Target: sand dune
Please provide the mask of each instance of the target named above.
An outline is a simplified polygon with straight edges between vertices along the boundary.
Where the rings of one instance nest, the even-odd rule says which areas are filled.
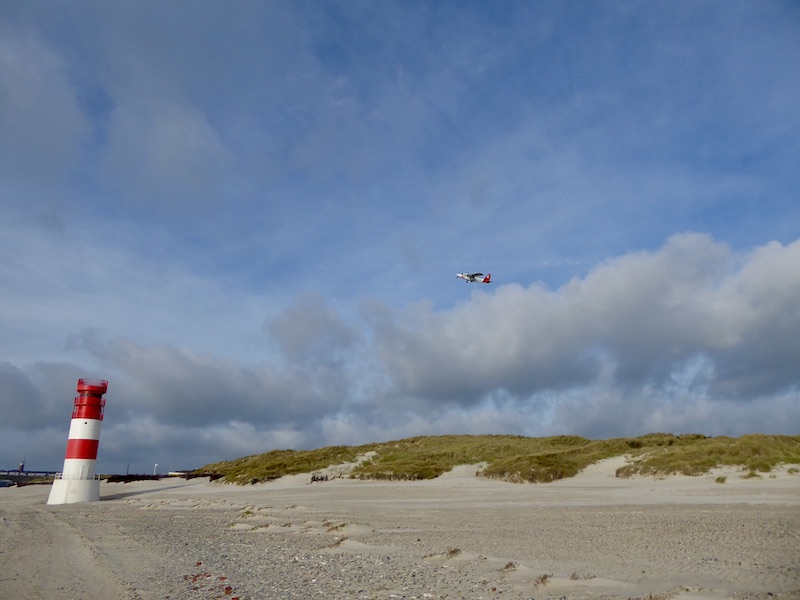
[[[757,478],[742,478],[743,472],[729,468],[705,476],[620,479],[613,476],[622,459],[611,459],[591,466],[575,478],[539,485],[512,484],[475,477],[476,466],[463,466],[436,480],[416,482],[370,482],[336,479],[311,484],[309,475],[287,477],[267,484],[240,487],[177,479],[101,485],[101,502],[80,505],[46,506],[48,486],[0,489],[0,597],[60,600],[71,598],[138,599],[251,598],[697,598],[800,598],[800,476],[784,468]]]

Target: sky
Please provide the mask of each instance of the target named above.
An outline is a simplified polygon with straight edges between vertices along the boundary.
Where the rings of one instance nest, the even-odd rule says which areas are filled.
[[[98,472],[166,472],[278,449],[304,449],[443,434],[581,435],[593,439],[661,432],[727,435],[800,432],[800,5],[792,1],[388,1],[139,2],[0,0],[0,468],[61,469],[77,380],[86,376],[110,381],[98,457]],[[466,283],[454,276],[461,271],[492,273],[490,285]]]

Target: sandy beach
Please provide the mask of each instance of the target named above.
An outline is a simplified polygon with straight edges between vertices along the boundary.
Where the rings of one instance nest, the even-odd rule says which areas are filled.
[[[0,598],[143,600],[226,598],[243,600],[293,598],[351,599],[628,598],[656,599],[679,598],[800,598],[800,476],[785,467],[748,479],[737,469],[718,470],[706,476],[620,479],[613,476],[622,459],[612,459],[593,465],[575,478],[548,484],[512,484],[475,477],[476,466],[463,466],[435,480],[416,482],[368,482],[340,479],[311,483],[308,475],[288,477],[266,484],[242,487],[173,478],[145,482],[101,484],[101,502],[56,506],[46,506],[49,485],[0,489]]]

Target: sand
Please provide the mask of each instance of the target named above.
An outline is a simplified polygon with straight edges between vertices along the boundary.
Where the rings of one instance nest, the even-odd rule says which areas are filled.
[[[101,484],[101,502],[56,506],[46,506],[49,485],[0,489],[0,598],[143,600],[159,599],[398,598],[534,598],[753,599],[800,598],[800,476],[783,467],[757,478],[742,478],[742,472],[732,468],[697,477],[617,479],[614,474],[623,459],[611,459],[591,466],[577,477],[549,484],[512,484],[475,477],[476,466],[463,466],[435,480],[419,482],[363,482],[339,478],[311,484],[309,475],[287,477],[270,483],[243,487],[174,478],[124,484]]]

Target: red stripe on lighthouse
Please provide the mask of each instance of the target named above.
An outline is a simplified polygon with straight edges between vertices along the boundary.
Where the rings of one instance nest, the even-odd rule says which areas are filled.
[[[75,405],[73,412],[73,419],[86,419],[103,420],[103,407],[99,403],[95,404],[78,404],[79,400],[78,398],[76,398]],[[83,400],[83,397],[79,399]]]
[[[99,440],[81,439],[68,439],[65,459],[87,459],[96,460],[99,444]]]

